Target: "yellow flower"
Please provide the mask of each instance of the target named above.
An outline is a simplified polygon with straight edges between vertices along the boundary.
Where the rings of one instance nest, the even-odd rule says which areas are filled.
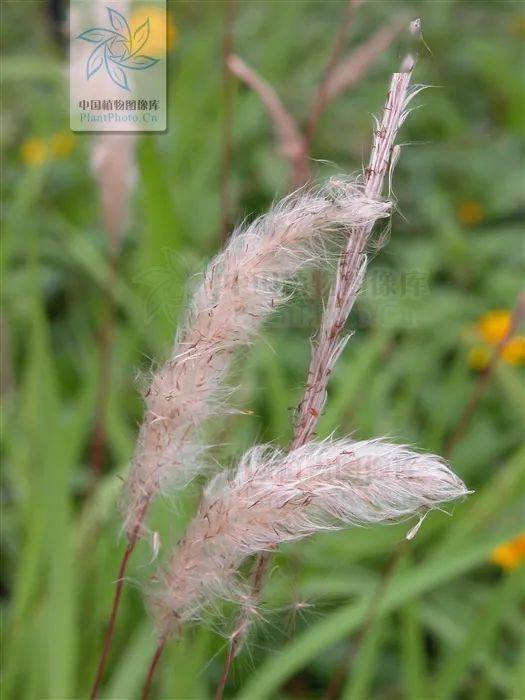
[[[20,151],[21,157],[24,163],[33,166],[39,166],[48,159],[49,153],[48,143],[44,139],[38,138],[32,138],[24,141],[21,146]]]
[[[479,345],[471,348],[469,352],[468,359],[469,366],[476,371],[483,371],[488,367],[491,355],[490,349],[485,345]]]
[[[482,337],[484,341],[495,346],[502,341],[506,336],[509,330],[511,322],[511,313],[506,310],[493,310],[482,317],[479,321],[477,327],[478,334]]]
[[[514,539],[507,542],[495,548],[492,553],[491,557],[491,561],[506,570],[511,570],[516,568],[525,562],[525,532]]]
[[[521,365],[525,364],[525,336],[521,335],[518,335],[507,342],[504,346],[501,353],[503,360],[509,364],[516,365]]]
[[[49,160],[55,159],[64,158],[70,155],[74,147],[74,135],[68,132],[54,134],[51,139],[35,138],[31,138],[24,141],[20,148],[21,157],[24,163],[33,166],[38,166]]]
[[[69,132],[64,132],[62,133],[58,133],[53,136],[51,140],[51,155],[57,158],[64,158],[70,155],[74,147],[74,143],[75,143],[73,134]]]
[[[477,335],[484,341],[484,345],[476,345],[469,350],[468,360],[470,367],[477,371],[482,371],[487,368],[491,355],[491,350],[489,346],[498,346],[507,336],[511,327],[512,315],[508,310],[492,310],[480,318],[476,326]],[[517,366],[525,364],[525,335],[517,335],[508,339],[501,349],[501,358],[505,363]]]
[[[178,38],[178,31],[176,26],[171,19],[169,14],[160,9],[146,6],[140,6],[133,11],[131,18],[131,30],[132,34],[145,22],[149,19],[150,30],[148,39],[143,48],[140,52],[152,56],[161,56],[165,53],[166,49],[170,49]]]
[[[484,218],[484,212],[480,204],[473,200],[469,200],[461,203],[457,210],[457,216],[460,222],[467,226],[474,226],[480,223]]]

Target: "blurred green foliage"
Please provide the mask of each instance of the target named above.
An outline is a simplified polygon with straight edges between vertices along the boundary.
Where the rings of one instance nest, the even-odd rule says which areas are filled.
[[[3,689],[6,698],[86,698],[100,649],[122,545],[117,500],[143,410],[135,376],[166,355],[188,275],[200,269],[218,247],[221,132],[220,42],[223,7],[219,2],[170,2],[180,36],[169,57],[169,131],[141,137],[137,149],[139,177],[118,265],[115,332],[107,400],[107,460],[100,480],[89,471],[89,446],[94,419],[98,366],[98,332],[107,307],[108,244],[88,163],[93,135],[76,135],[71,156],[30,165],[20,151],[29,139],[47,139],[68,129],[66,62],[51,38],[44,2],[8,2],[3,9],[3,241],[2,256],[3,481],[2,582],[4,620]],[[402,133],[403,150],[393,184],[401,215],[394,215],[390,242],[371,263],[369,280],[351,324],[357,330],[335,372],[318,435],[353,433],[361,438],[384,433],[427,450],[442,452],[478,379],[467,361],[477,319],[494,308],[512,309],[521,284],[523,253],[525,90],[523,85],[525,16],[520,2],[369,2],[358,11],[348,42],[349,50],[400,10],[420,16],[432,54],[422,51],[415,80],[433,86],[420,95]],[[239,698],[320,698],[350,647],[354,653],[343,693],[344,698],[525,698],[524,569],[508,574],[489,562],[493,547],[525,530],[524,405],[522,368],[501,363],[450,461],[475,494],[453,508],[453,518],[437,511],[428,517],[401,563],[359,648],[356,644],[379,577],[409,526],[353,530],[286,547],[276,558],[262,612],[265,620],[237,661],[228,693]],[[293,408],[301,394],[318,307],[309,296],[279,314],[235,372],[237,405],[254,413],[215,420],[209,431],[219,459],[227,466],[255,439],[288,444]],[[272,83],[298,118],[304,117],[343,14],[342,2],[239,1],[235,29],[235,50]],[[363,82],[328,108],[312,145],[317,176],[360,170],[370,144],[371,113],[380,111],[388,79],[402,51],[399,42],[383,55]],[[274,147],[270,125],[256,96],[238,85],[235,96],[232,187],[236,220],[262,211],[286,190],[287,172]],[[155,641],[140,593],[154,571],[149,544],[144,543],[133,559],[103,693],[106,698],[137,698]],[[158,674],[156,698],[210,698],[221,671],[231,618],[187,630],[182,641],[169,645]],[[198,499],[198,483],[182,496],[159,505],[151,520],[165,547],[179,536]],[[474,202],[474,221],[460,211]]]

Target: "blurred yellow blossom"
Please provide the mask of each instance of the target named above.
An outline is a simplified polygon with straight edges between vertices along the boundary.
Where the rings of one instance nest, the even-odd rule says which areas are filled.
[[[31,138],[25,140],[22,144],[20,150],[21,157],[24,163],[33,166],[41,165],[44,161],[48,159],[49,153],[49,148],[47,142],[41,138]]]
[[[507,341],[501,352],[503,360],[509,364],[516,365],[521,365],[525,364],[525,336],[519,335]]]
[[[511,322],[511,313],[506,310],[494,310],[482,316],[477,325],[477,331],[484,341],[495,346],[502,341],[506,336],[509,330]]]
[[[144,53],[153,56],[161,56],[166,50],[171,48],[178,38],[178,31],[176,26],[168,13],[158,8],[143,6],[139,6],[133,12],[131,16],[131,23],[132,33],[136,30],[149,19],[150,30],[148,39],[144,47]]]
[[[47,161],[57,158],[64,158],[70,155],[74,147],[74,138],[73,134],[66,132],[54,134],[51,139],[35,138],[31,138],[24,141],[20,148],[21,160],[28,165],[37,166],[42,164]]]
[[[72,133],[68,132],[62,132],[54,135],[51,140],[51,155],[57,158],[64,158],[70,155],[74,147],[74,137]]]
[[[467,226],[474,226],[480,223],[484,218],[484,212],[480,204],[473,200],[468,200],[459,205],[457,212],[457,216],[460,222]]]
[[[490,361],[491,353],[490,349],[485,345],[479,345],[471,348],[469,352],[468,359],[469,366],[476,371],[484,371],[488,366]]]
[[[493,550],[491,557],[491,561],[506,570],[511,570],[516,568],[525,562],[525,532],[514,539],[504,543]]]
[[[508,335],[512,320],[512,315],[510,311],[502,309],[497,309],[489,312],[480,318],[475,327],[477,336],[484,342],[480,345],[476,345],[470,349],[468,357],[469,366],[476,371],[483,371],[488,367],[492,353],[491,346],[498,346]],[[504,362],[516,366],[525,364],[525,335],[517,335],[507,340],[501,350],[501,357]]]

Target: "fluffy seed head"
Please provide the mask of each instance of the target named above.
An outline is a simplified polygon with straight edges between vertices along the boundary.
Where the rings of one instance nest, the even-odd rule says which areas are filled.
[[[174,622],[197,618],[205,605],[219,596],[236,601],[245,600],[248,594],[236,573],[244,558],[254,553],[271,550],[282,542],[300,539],[319,531],[343,528],[348,525],[365,525],[383,522],[395,522],[415,514],[421,515],[439,505],[467,494],[466,486],[439,457],[413,452],[406,447],[379,440],[356,442],[347,439],[307,444],[285,455],[266,446],[257,446],[247,452],[236,470],[217,475],[206,488],[199,510],[178,547],[162,580],[161,590],[153,595],[153,609],[156,615],[160,635],[168,634]]]
[[[154,377],[145,397],[146,411],[128,483],[125,510],[125,528],[130,539],[138,536],[148,502],[160,491],[182,487],[203,467],[198,430],[206,419],[223,408],[220,401],[225,397],[223,382],[235,351],[253,340],[267,316],[288,298],[290,278],[308,263],[320,264],[325,260],[324,249],[329,234],[346,232],[349,236],[356,226],[368,224],[388,215],[390,204],[364,196],[363,188],[354,182],[334,178],[320,191],[300,191],[278,203],[268,213],[234,232],[227,247],[209,265],[200,284],[195,291],[178,334],[171,356]]]

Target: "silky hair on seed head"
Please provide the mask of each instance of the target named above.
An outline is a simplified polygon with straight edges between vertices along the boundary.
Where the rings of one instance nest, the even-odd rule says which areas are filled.
[[[124,507],[125,529],[130,541],[142,534],[145,514],[150,502],[158,493],[182,488],[206,467],[199,432],[206,419],[218,412],[225,412],[224,401],[228,394],[224,381],[236,352],[253,341],[267,317],[288,299],[291,290],[290,283],[299,270],[309,265],[323,265],[326,260],[325,245],[334,236],[346,242],[357,226],[369,225],[389,215],[391,203],[367,196],[359,182],[332,178],[324,187],[317,189],[304,188],[275,204],[268,213],[235,230],[227,246],[209,264],[193,294],[176,337],[171,356],[154,375],[145,395],[146,411],[126,488]]]
[[[219,598],[237,602],[249,599],[249,590],[238,575],[238,569],[245,558],[256,553],[273,550],[280,543],[301,539],[317,532],[380,523],[395,523],[412,516],[421,516],[443,504],[467,495],[467,488],[440,457],[417,453],[402,445],[393,444],[380,439],[355,442],[344,439],[309,443],[286,454],[265,445],[253,447],[245,453],[237,469],[218,474],[207,484],[197,515],[190,524],[183,539],[176,548],[167,570],[161,576],[161,584],[152,595],[152,609],[157,620],[159,636],[167,635],[174,620],[181,622],[199,619],[203,609]]]

